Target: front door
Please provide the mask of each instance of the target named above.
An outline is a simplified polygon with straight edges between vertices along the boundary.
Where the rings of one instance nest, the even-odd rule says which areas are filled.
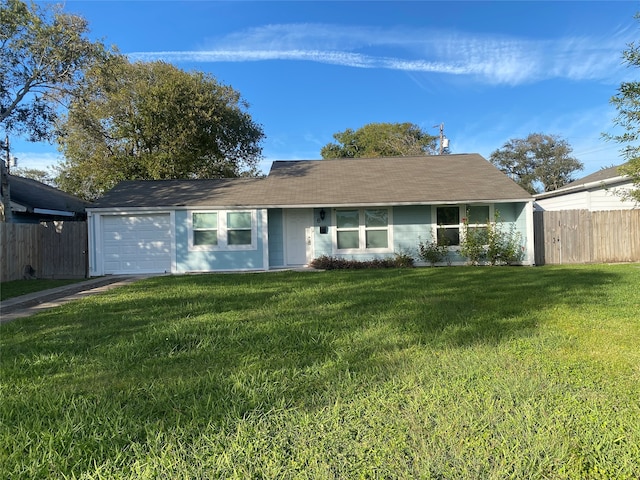
[[[290,209],[285,211],[285,257],[287,266],[302,266],[308,264],[311,253],[312,245],[312,209]]]

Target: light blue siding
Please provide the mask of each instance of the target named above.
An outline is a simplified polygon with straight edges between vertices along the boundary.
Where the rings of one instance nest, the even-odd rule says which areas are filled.
[[[333,240],[335,233],[335,226],[331,224],[331,215],[327,214],[325,220],[314,226],[314,257],[317,258],[323,255],[362,261],[377,258],[392,257],[395,253],[402,254],[409,254],[419,261],[418,254],[418,246],[420,242],[433,242],[434,221],[431,205],[416,205],[392,207],[391,224],[393,243],[391,253],[369,253],[365,252],[347,253],[338,253],[334,251]],[[504,230],[508,232],[513,223],[516,227],[516,231],[522,235],[522,244],[527,246],[527,215],[526,203],[504,203],[494,205],[495,210],[499,212],[503,223]],[[452,263],[465,263],[466,259],[453,249],[448,256]],[[328,226],[327,234],[320,234],[320,226]],[[314,213],[314,218],[318,218],[319,208]],[[329,207],[324,210],[330,213]],[[525,258],[525,262],[529,259]]]
[[[269,256],[269,267],[280,267],[284,265],[284,240],[283,209],[270,209],[268,212],[268,234]]]
[[[257,228],[256,248],[251,250],[194,251],[189,249],[188,211],[178,209],[175,213],[176,231],[176,269],[178,273],[206,271],[258,270],[264,269],[264,245],[262,232],[264,227],[260,210],[256,216]]]
[[[400,206],[391,208],[391,216],[392,224],[388,225],[392,232],[392,253],[336,253],[333,249],[333,241],[335,226],[331,224],[331,215],[327,214],[325,220],[314,227],[314,257],[327,256],[364,261],[379,258],[391,257],[396,253],[408,254],[416,257],[419,239],[429,240],[431,236],[431,206]],[[320,226],[328,226],[327,234],[320,234]],[[319,218],[319,208],[314,213],[314,218]],[[329,207],[324,210],[330,213]]]
[[[494,209],[498,212],[503,223],[503,231],[506,233],[510,232],[511,225],[515,225],[515,232],[520,234],[523,246],[526,246],[531,239],[528,239],[527,222],[527,209],[525,203],[505,203],[503,204],[496,204]],[[534,259],[526,256],[527,252],[525,247],[525,257],[523,258],[523,262],[529,262],[533,263]]]
[[[333,256],[332,247],[332,239],[334,234],[333,229],[334,227],[331,223],[332,213],[331,215],[332,208],[325,208],[325,220],[320,220],[320,211],[323,209],[314,209],[313,218],[316,219],[316,224],[314,227],[314,257],[317,258],[324,255],[329,256]],[[320,233],[321,227],[327,227],[327,233]]]
[[[408,254],[417,259],[418,244],[420,241],[427,242],[431,241],[432,236],[431,221],[431,206],[401,206],[393,208],[393,228],[394,252],[402,254]]]

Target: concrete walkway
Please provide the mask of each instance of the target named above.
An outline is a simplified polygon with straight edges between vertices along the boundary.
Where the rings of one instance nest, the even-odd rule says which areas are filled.
[[[19,296],[0,302],[0,323],[5,323],[20,318],[26,317],[47,309],[55,307],[71,301],[83,298],[89,295],[100,293],[119,286],[126,285],[147,277],[143,276],[105,276],[50,289]]]

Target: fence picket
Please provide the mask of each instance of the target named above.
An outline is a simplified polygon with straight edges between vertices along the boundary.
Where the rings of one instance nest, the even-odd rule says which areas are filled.
[[[541,211],[534,214],[535,265],[555,264],[634,262],[640,261],[640,209],[626,210],[596,211],[581,210]]]
[[[25,271],[25,266],[29,265],[35,270],[37,278],[82,278],[87,277],[87,222],[44,222],[39,224],[18,224],[4,223],[0,224],[0,261],[1,265],[0,276],[2,281],[18,280],[23,278]]]

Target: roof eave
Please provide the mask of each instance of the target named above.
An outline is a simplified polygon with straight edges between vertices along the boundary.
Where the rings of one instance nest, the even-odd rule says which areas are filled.
[[[85,210],[90,214],[111,213],[120,213],[159,212],[165,212],[173,210],[216,209],[224,210],[243,209],[258,209],[331,208],[364,207],[422,206],[435,205],[470,204],[474,203],[479,204],[527,203],[533,202],[533,198],[508,198],[506,199],[471,199],[394,202],[344,202],[340,203],[328,202],[295,203],[281,204],[236,204],[232,205],[224,204],[175,205],[147,207],[143,206],[97,207],[89,207]]]
[[[534,196],[535,200],[557,197],[557,196],[589,190],[595,187],[603,186],[607,186],[619,183],[624,183],[630,180],[628,176],[618,176],[614,177],[611,177],[607,179],[584,183],[569,187],[565,187],[549,192],[543,192]]]

